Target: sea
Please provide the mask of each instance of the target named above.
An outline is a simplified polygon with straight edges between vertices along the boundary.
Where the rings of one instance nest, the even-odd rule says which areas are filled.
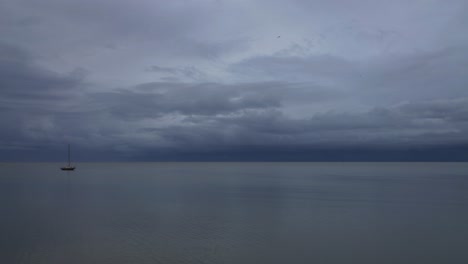
[[[468,163],[218,163],[173,163],[78,163],[75,172],[61,171],[58,163],[0,163],[0,263],[11,264],[22,263],[66,264],[83,263],[109,264],[146,263],[266,263],[304,263],[413,264],[468,263]]]

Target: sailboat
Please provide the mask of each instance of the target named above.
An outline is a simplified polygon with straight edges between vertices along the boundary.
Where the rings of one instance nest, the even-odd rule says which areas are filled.
[[[68,165],[63,167],[61,167],[61,170],[67,171],[71,171],[75,170],[75,166],[71,166],[70,159],[70,144],[68,144]]]

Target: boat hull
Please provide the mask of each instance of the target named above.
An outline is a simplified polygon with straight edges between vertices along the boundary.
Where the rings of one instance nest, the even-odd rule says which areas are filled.
[[[75,167],[61,167],[61,170],[66,171],[71,171],[75,170]]]

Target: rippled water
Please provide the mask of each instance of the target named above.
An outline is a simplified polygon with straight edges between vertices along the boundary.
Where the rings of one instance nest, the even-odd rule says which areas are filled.
[[[76,172],[63,172],[58,169],[61,164],[0,164],[0,263],[274,263],[468,263],[468,164],[464,163],[113,163],[78,164]]]

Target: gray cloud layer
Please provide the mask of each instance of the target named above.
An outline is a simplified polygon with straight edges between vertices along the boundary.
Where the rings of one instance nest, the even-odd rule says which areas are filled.
[[[17,153],[12,159],[43,149],[46,157],[69,141],[84,153],[97,153],[139,159],[158,159],[167,154],[176,160],[186,154],[222,153],[235,160],[251,152],[267,158],[273,152],[295,153],[297,160],[318,157],[312,151],[373,149],[381,152],[412,148],[465,148],[468,144],[468,74],[468,39],[461,33],[468,24],[463,12],[468,9],[465,1],[402,1],[373,3],[357,1],[346,9],[341,1],[245,1],[60,1],[48,0],[41,3],[3,0],[0,6],[0,30],[4,40],[0,45],[0,158],[7,159],[11,153]],[[458,153],[454,160],[466,157]],[[386,12],[378,5],[385,5]]]

